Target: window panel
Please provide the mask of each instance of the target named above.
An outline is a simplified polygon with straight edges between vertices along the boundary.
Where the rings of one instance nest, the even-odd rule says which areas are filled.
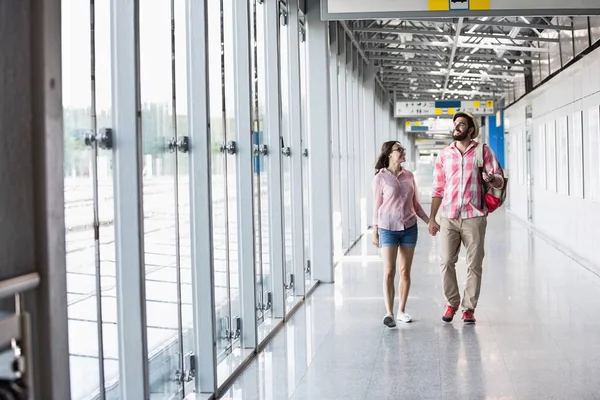
[[[589,35],[588,28],[589,30],[588,20],[588,16],[579,16],[573,17],[574,37],[574,41],[575,55],[578,55],[582,52],[589,47]]]
[[[592,44],[600,40],[600,16],[590,16],[589,18],[590,28],[591,38]]]

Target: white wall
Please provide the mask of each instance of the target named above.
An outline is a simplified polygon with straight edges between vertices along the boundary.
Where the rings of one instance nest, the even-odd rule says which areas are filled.
[[[539,230],[581,257],[600,267],[600,133],[598,111],[600,107],[600,49],[597,49],[506,110],[507,141],[507,164],[510,172],[509,207],[514,214],[523,219],[527,220],[527,176],[526,169],[528,153],[526,149],[526,106],[532,105],[531,146],[531,161],[533,174],[532,201],[532,223]],[[582,116],[581,130],[577,129],[577,115]]]

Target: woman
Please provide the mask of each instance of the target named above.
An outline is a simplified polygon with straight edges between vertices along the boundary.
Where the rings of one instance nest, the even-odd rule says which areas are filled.
[[[403,168],[401,164],[406,161],[406,152],[398,141],[390,141],[384,143],[375,167],[377,171],[372,183],[374,203],[373,220],[373,244],[380,249],[384,263],[384,291],[385,303],[387,312],[383,320],[384,324],[389,327],[396,327],[393,308],[395,292],[394,285],[398,253],[400,260],[400,288],[398,320],[407,323],[412,321],[411,317],[405,312],[405,308],[410,286],[410,277],[411,267],[418,235],[417,215],[428,225],[429,219],[418,199],[418,193],[413,174],[409,171]]]

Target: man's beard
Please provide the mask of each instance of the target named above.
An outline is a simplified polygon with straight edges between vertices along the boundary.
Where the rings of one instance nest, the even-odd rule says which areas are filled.
[[[468,131],[465,131],[459,134],[454,134],[453,132],[453,140],[456,141],[462,141],[466,139],[467,139],[468,135]]]

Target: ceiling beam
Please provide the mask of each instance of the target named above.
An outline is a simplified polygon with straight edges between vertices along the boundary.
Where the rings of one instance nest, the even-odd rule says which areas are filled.
[[[500,26],[525,28],[534,29],[540,29],[563,30],[572,30],[572,26],[568,25],[537,24],[531,24],[515,22],[505,21],[491,21],[489,20],[485,21],[477,19],[467,19],[464,24],[471,25],[478,24],[484,26]]]
[[[550,38],[534,36],[517,36],[514,38],[510,38],[511,40],[518,41],[544,42],[557,42],[561,41],[557,38]],[[469,33],[465,32],[460,36],[471,38],[471,37],[476,38],[504,39],[509,39],[507,35],[501,34],[474,33]]]
[[[364,48],[365,52],[372,53],[410,53],[419,54],[434,55],[445,56],[447,52],[441,51],[430,50],[418,49],[413,49],[391,48],[369,47]]]
[[[382,62],[381,66],[385,67],[402,66],[418,66],[423,65],[428,66],[432,66],[432,62],[440,62],[443,60],[435,59],[426,59],[426,60],[419,58],[417,59],[405,60],[401,58],[393,57],[388,58],[390,59],[382,60],[388,62]],[[471,65],[494,66],[512,68],[512,67],[525,68],[529,69],[529,66],[524,64],[516,64],[505,62],[486,61],[480,60],[471,60],[463,61],[455,60],[455,64],[467,64]],[[390,62],[392,61],[396,61],[398,63]]]
[[[472,60],[477,59],[494,59],[492,60],[501,59],[524,60],[539,60],[539,57],[535,56],[527,56],[521,55],[505,54],[501,57],[499,57],[495,54],[486,53],[482,53],[478,52],[473,54],[469,53],[460,53],[455,56],[458,58],[467,57]],[[466,61],[456,61],[459,62],[468,62]]]
[[[356,32],[370,33],[391,34],[399,35],[402,34],[410,34],[428,36],[445,36],[449,33],[441,32],[436,30],[426,29],[421,30],[417,29],[409,29],[400,27],[398,28],[355,28]]]
[[[500,51],[510,51],[533,52],[545,53],[549,52],[549,48],[542,48],[527,46],[515,46],[504,44],[490,44],[470,43],[460,42],[459,37],[455,39],[455,46],[463,48],[490,49]],[[452,42],[424,41],[406,41],[383,39],[362,39],[361,43],[383,44],[388,45],[416,46],[429,47],[442,47],[446,48],[454,45]],[[379,48],[380,50],[388,49],[388,47]],[[511,38],[506,37],[507,40]],[[397,49],[393,47],[390,49]]]
[[[457,51],[457,46],[459,42],[460,36],[462,30],[464,18],[459,18],[459,19],[456,25],[456,31],[452,48],[451,53],[448,64],[446,76],[444,86],[442,93],[442,100],[444,99],[448,85],[454,61],[455,56]]]

